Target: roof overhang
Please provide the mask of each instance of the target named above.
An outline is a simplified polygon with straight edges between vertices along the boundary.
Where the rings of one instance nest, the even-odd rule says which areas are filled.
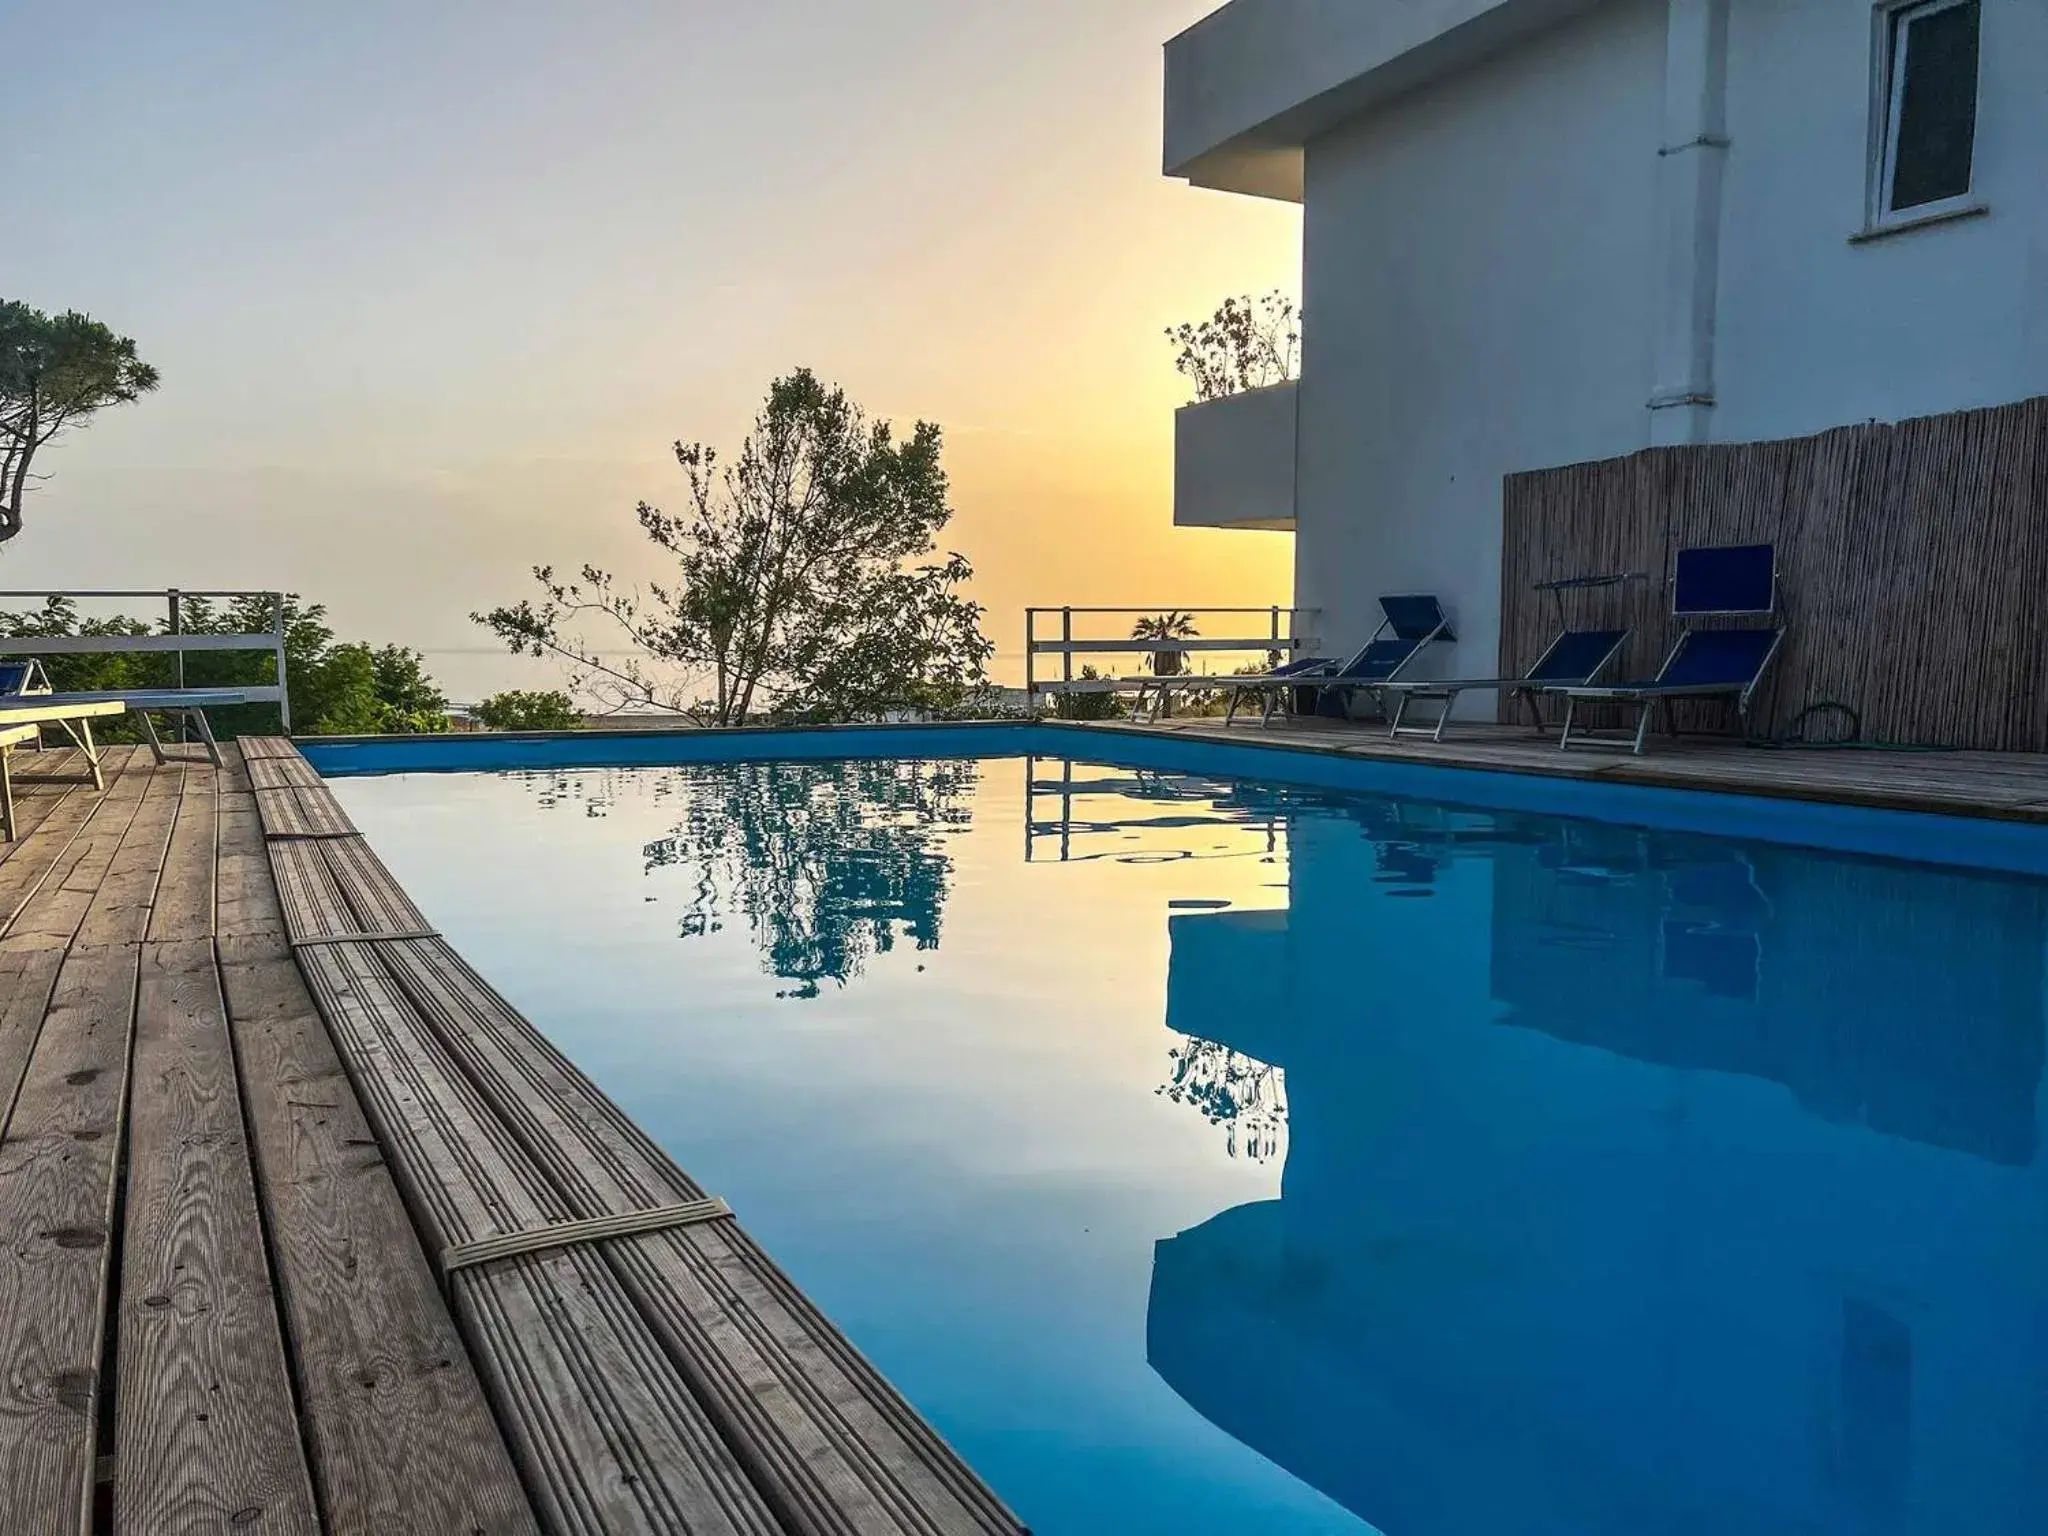
[[[1198,186],[1287,201],[1302,201],[1305,144],[1351,116],[1472,64],[1600,0],[1233,0],[1166,44],[1164,171]]]

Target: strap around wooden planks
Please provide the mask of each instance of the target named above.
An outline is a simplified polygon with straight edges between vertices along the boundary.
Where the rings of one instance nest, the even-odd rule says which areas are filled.
[[[726,1202],[717,1196],[645,1210],[558,1223],[521,1232],[500,1235],[445,1248],[440,1259],[444,1278],[460,1269],[492,1261],[570,1245],[663,1230],[725,1218],[733,1214]]]
[[[354,931],[311,935],[290,939],[291,946],[295,949],[324,945],[348,943],[367,943],[440,938],[441,934],[432,928],[388,931]]]

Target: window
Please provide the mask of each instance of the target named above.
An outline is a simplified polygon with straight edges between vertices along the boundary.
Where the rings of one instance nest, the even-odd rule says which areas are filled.
[[[1978,101],[1981,0],[1916,0],[1880,10],[1878,89],[1882,137],[1873,180],[1872,225],[1944,211],[1970,197]]]

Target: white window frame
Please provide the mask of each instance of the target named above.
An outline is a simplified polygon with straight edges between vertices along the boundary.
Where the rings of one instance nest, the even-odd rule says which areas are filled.
[[[1873,12],[1872,99],[1865,233],[1877,233],[1985,211],[1976,191],[1977,154],[1973,148],[1970,187],[1955,196],[1897,211],[1889,208],[1902,115],[1907,49],[1898,45],[1912,19],[1959,7],[1971,0],[1881,0]],[[1980,39],[1978,61],[1979,75],[1973,99],[1979,131],[1982,126],[1982,73],[1983,47]]]

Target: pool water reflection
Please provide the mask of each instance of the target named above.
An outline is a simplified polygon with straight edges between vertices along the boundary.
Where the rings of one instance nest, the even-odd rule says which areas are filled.
[[[2048,1196],[2039,1165],[2048,888],[2034,881],[1558,819],[1042,760],[757,764],[338,780],[336,793],[450,939],[715,1191],[1039,1532],[1386,1532],[1390,1536],[2030,1533],[2048,1529]]]

